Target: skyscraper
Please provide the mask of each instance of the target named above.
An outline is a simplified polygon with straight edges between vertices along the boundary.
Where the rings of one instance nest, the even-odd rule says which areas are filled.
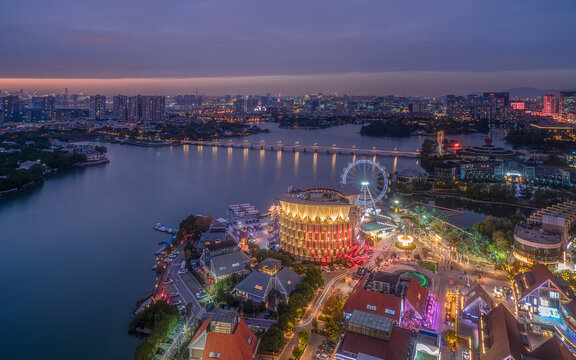
[[[509,94],[508,92],[487,92],[483,93],[484,98],[490,101],[495,108],[497,108],[506,107],[510,105]]]
[[[556,98],[554,93],[547,93],[543,98],[543,108],[542,113],[545,115],[553,116],[552,115],[556,114]]]
[[[468,103],[465,97],[452,95],[447,95],[446,115],[450,119],[456,121],[468,121],[472,119],[471,112],[471,108]]]
[[[43,121],[54,120],[56,119],[55,102],[55,96],[44,96],[40,97],[32,97],[32,107],[30,110],[30,121]]]
[[[145,99],[142,104],[143,108],[142,115],[142,122],[161,122],[164,118],[165,100],[165,96],[148,96],[143,98]]]
[[[23,108],[24,110],[23,104],[19,96],[13,95],[11,96],[7,96],[2,98],[2,120],[5,122],[16,122],[23,121]]]
[[[90,97],[89,118],[95,120],[101,120],[105,118],[106,108],[105,110],[106,102],[106,97],[102,95],[94,95]]]
[[[163,121],[165,108],[165,96],[143,96],[139,95],[137,96],[133,96],[128,99],[128,116],[129,120],[139,122],[158,122]]]
[[[561,91],[559,97],[559,115],[565,120],[576,120],[576,91]]]
[[[113,114],[114,118],[118,121],[127,121],[128,119],[128,97],[123,95],[118,95],[113,97]]]

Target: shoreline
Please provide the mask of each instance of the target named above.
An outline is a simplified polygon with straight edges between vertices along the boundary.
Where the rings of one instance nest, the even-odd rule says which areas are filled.
[[[32,190],[42,185],[50,176],[43,176],[43,181],[38,183],[33,181],[26,184],[21,187],[17,188],[8,189],[6,190],[0,191],[0,199],[7,196],[12,195],[16,195],[25,192],[25,191]],[[100,160],[83,162],[77,164],[71,169],[65,170],[67,171],[85,167],[99,165],[109,163],[110,161],[108,158]],[[59,170],[55,169],[50,169],[47,174],[49,175],[60,172]]]

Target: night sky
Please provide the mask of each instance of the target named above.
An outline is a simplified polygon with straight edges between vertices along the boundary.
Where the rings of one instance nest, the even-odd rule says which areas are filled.
[[[576,1],[448,0],[331,0],[284,1],[218,0],[100,0],[96,1],[62,0],[3,1],[0,10],[0,89],[15,87],[59,88],[64,87],[110,92],[121,91],[148,93],[177,91],[194,88],[211,93],[281,92],[285,94],[317,91],[386,94],[442,95],[446,93],[528,86],[547,88],[568,88],[576,85]],[[43,82],[37,78],[58,79]],[[140,78],[127,81],[118,78]]]

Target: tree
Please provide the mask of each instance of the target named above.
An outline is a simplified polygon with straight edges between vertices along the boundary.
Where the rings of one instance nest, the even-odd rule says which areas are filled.
[[[317,333],[318,331],[318,322],[316,318],[313,318],[312,323],[312,331],[313,333]]]
[[[340,312],[339,314],[335,314],[335,316],[329,318],[326,322],[326,326],[325,331],[329,338],[333,340],[338,340],[343,332],[344,330],[344,315]]]
[[[285,342],[285,338],[283,333],[281,329],[275,324],[270,326],[266,332],[262,336],[260,342],[260,346],[265,350],[271,352],[276,351],[280,348],[284,346]]]
[[[299,343],[304,346],[305,346],[308,344],[309,340],[309,334],[306,330],[302,330],[298,333],[299,339]]]
[[[324,285],[324,279],[323,279],[321,270],[318,267],[311,265],[306,269],[305,273],[306,281],[310,283],[313,286],[317,288],[325,286]]]
[[[296,358],[294,359],[298,359],[303,355],[304,351],[304,347],[302,346],[295,346],[293,350],[292,355]]]
[[[334,316],[339,313],[341,313],[344,305],[344,299],[343,294],[339,291],[334,292],[326,301],[322,310],[323,314],[330,316]]]

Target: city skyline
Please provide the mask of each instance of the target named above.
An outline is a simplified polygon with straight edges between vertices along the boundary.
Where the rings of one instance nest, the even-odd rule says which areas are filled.
[[[0,90],[4,92],[16,93],[21,90],[42,94],[61,94],[67,88],[70,94],[81,93],[111,96],[119,94],[134,95],[175,95],[199,92],[208,96],[272,94],[274,96],[298,96],[309,94],[322,93],[328,95],[387,96],[441,97],[449,94],[464,95],[489,91],[503,91],[528,89],[529,92],[542,92],[536,96],[542,96],[549,91],[572,91],[576,80],[576,70],[532,73],[529,82],[522,80],[529,74],[521,71],[504,72],[515,81],[504,78],[502,73],[489,73],[467,74],[456,72],[442,73],[438,72],[382,73],[372,74],[368,73],[289,76],[228,77],[214,78],[130,78],[108,79],[14,79],[0,78]],[[456,77],[457,83],[446,84],[442,81],[448,76]],[[419,82],[427,82],[427,86],[419,86]],[[556,87],[549,86],[550,83],[557,83]],[[324,85],[318,86],[319,81],[323,81]]]
[[[308,92],[339,92],[380,95],[390,94],[431,96],[522,87],[568,89],[576,82],[575,47],[570,45],[570,35],[575,28],[570,18],[576,8],[573,2],[566,1],[550,6],[544,2],[466,2],[449,0],[438,3],[415,2],[411,3],[365,1],[361,3],[326,2],[270,4],[258,1],[242,4],[228,1],[208,2],[173,2],[168,5],[144,0],[129,6],[117,7],[107,0],[94,4],[61,0],[48,4],[37,1],[26,7],[19,3],[6,4],[0,17],[4,54],[0,60],[0,89],[36,88],[40,89],[85,88],[108,94],[123,92],[150,94],[155,93],[178,93],[185,89],[201,89],[210,95],[230,93],[268,93],[291,95]]]

